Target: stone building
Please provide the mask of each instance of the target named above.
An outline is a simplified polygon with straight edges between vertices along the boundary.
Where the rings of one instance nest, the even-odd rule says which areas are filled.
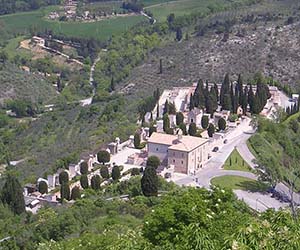
[[[174,171],[178,173],[190,174],[194,174],[198,169],[202,167],[204,163],[208,160],[209,144],[209,140],[197,137],[187,136],[183,136],[181,132],[177,135],[171,135],[160,133],[154,132],[151,136],[148,141],[148,156],[157,156],[165,166],[174,167]]]

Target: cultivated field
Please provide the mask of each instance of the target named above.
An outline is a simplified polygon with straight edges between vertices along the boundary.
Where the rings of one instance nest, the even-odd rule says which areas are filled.
[[[105,20],[97,22],[86,23],[74,22],[64,22],[52,21],[45,18],[48,13],[58,8],[59,7],[49,7],[37,11],[20,13],[2,16],[0,18],[0,22],[3,27],[7,32],[22,33],[27,32],[31,30],[40,30],[51,29],[54,33],[59,34],[63,34],[67,36],[74,37],[83,37],[88,38],[92,37],[96,38],[100,40],[104,40],[108,39],[112,35],[117,35],[127,30],[138,23],[146,19],[142,16],[136,16],[118,17]]]

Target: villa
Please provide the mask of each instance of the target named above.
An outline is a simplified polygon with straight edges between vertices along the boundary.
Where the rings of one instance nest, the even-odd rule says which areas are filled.
[[[157,156],[161,161],[163,165],[174,168],[174,172],[186,174],[192,174],[202,167],[204,163],[208,160],[209,144],[209,140],[204,138],[188,136],[184,136],[180,133],[177,135],[172,135],[154,132],[151,136],[148,141],[148,156]]]

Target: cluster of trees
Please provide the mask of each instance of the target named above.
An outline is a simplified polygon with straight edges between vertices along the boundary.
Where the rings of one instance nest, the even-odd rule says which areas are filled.
[[[261,74],[257,74],[254,79],[254,87],[256,84],[256,91],[254,94],[253,86],[251,83],[249,88],[243,84],[243,80],[240,74],[237,81],[235,85],[230,81],[229,74],[226,74],[219,93],[217,84],[209,88],[207,81],[205,88],[202,79],[198,83],[194,95],[190,95],[190,110],[194,109],[195,107],[205,109],[207,113],[213,114],[216,110],[219,103],[223,110],[229,110],[235,114],[239,105],[243,110],[245,114],[249,104],[250,112],[254,114],[259,114],[262,110],[270,97],[268,86],[266,81]]]
[[[50,5],[56,5],[61,3],[61,0],[4,0],[0,1],[0,15],[8,14],[17,12],[33,10],[39,9],[40,7]]]
[[[160,91],[158,87],[155,91],[154,89],[153,95],[146,98],[142,101],[141,102],[138,106],[138,110],[140,117],[141,120],[143,120],[146,113],[148,112],[152,112],[159,100],[160,96]],[[159,117],[159,111],[157,111],[157,117]]]
[[[11,100],[7,102],[7,108],[12,110],[16,115],[18,117],[24,117],[31,116],[31,117],[37,114],[38,112],[38,107],[30,102],[26,100]]]

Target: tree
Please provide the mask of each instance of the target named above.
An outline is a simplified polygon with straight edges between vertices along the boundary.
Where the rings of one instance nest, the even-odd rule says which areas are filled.
[[[85,189],[89,188],[89,183],[87,175],[81,175],[80,178],[80,184],[83,189]]]
[[[121,176],[120,170],[119,166],[114,166],[112,169],[112,179],[115,181],[119,180]]]
[[[109,152],[108,152],[105,150],[101,150],[97,155],[98,161],[103,164],[104,164],[110,161],[110,156]]]
[[[158,194],[158,178],[155,167],[150,166],[146,166],[146,168],[143,174],[141,181],[141,186],[143,194],[148,197],[151,196],[157,196]]]
[[[208,94],[204,90],[203,80],[201,79],[200,79],[197,84],[194,94],[193,98],[192,96],[193,101],[193,105],[199,108],[204,108],[205,106],[205,93]]]
[[[149,131],[149,136],[151,136],[153,132],[157,132],[157,131],[156,127],[152,126],[150,126]]]
[[[164,106],[163,111],[163,115],[168,114],[169,114],[169,105],[168,100],[166,100]]]
[[[85,161],[81,163],[80,166],[80,173],[83,175],[87,175],[88,173],[88,166],[87,161],[86,163]]]
[[[71,200],[76,200],[80,198],[81,196],[80,192],[80,188],[77,186],[76,186],[72,188],[71,195]]]
[[[69,175],[66,171],[62,171],[59,175],[59,182],[62,186],[63,183],[68,183],[69,181]]]
[[[38,184],[38,189],[41,194],[49,193],[48,192],[48,186],[46,182],[44,181],[40,181]]]
[[[131,171],[131,176],[136,176],[140,175],[140,169],[138,168],[132,168]]]
[[[222,106],[222,110],[223,109],[231,110],[231,108],[228,108],[231,106],[230,91],[230,81],[228,72],[225,76],[224,80],[221,87],[220,94],[220,105]]]
[[[207,130],[208,134],[209,137],[213,137],[213,135],[215,132],[215,128],[213,124],[211,123],[210,123]]]
[[[184,116],[181,112],[177,112],[176,115],[176,125],[178,126],[184,122]]]
[[[224,118],[220,118],[218,121],[218,126],[219,130],[225,130],[226,128],[226,122]]]
[[[91,188],[95,190],[99,190],[100,188],[101,181],[101,177],[98,175],[94,175],[91,179]]]
[[[203,115],[201,119],[201,126],[203,129],[207,129],[207,128],[209,124],[209,117],[205,115]]]
[[[62,203],[64,199],[69,200],[70,200],[70,188],[68,183],[67,182],[63,182],[61,185],[60,189],[61,199],[61,203]]]
[[[107,179],[109,178],[109,171],[107,166],[102,166],[100,170],[100,174],[102,178]]]
[[[1,200],[3,203],[8,205],[12,211],[16,214],[20,214],[24,212],[25,212],[25,204],[22,187],[16,177],[9,173],[6,177],[5,179],[5,183],[2,189],[1,196]]]
[[[169,24],[170,26],[175,20],[175,15],[176,14],[172,13],[168,15],[170,16],[167,17],[167,21]]]
[[[167,132],[170,128],[170,122],[168,114],[166,114],[168,113],[164,114],[163,119],[163,128],[164,132],[166,132],[167,134]]]
[[[163,72],[163,61],[164,60],[160,59],[159,69],[159,73],[162,74]]]
[[[194,109],[195,105],[193,96],[191,93],[189,101],[189,109],[190,111]]]
[[[134,146],[137,150],[138,149],[140,148],[141,138],[140,140],[140,135],[137,131],[134,136]]]
[[[182,122],[179,126],[179,127],[182,131],[183,135],[187,135],[188,134],[187,131],[186,125],[183,123]]]
[[[147,166],[154,167],[152,168],[157,169],[159,167],[160,163],[160,159],[156,156],[149,156],[147,160],[146,165]]]
[[[192,122],[193,123],[190,123],[189,127],[188,132],[190,136],[195,136],[197,133],[197,128],[196,124]]]
[[[111,92],[115,90],[115,88],[114,77],[111,77],[110,87],[109,88],[109,92]]]

